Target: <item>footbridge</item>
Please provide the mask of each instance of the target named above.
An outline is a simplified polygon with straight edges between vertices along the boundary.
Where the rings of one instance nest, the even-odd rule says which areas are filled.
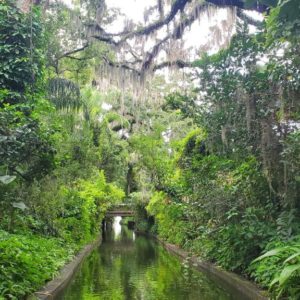
[[[126,204],[120,204],[115,206],[114,206],[109,209],[106,213],[106,217],[114,217],[118,216],[125,217],[134,216],[134,212],[131,206],[132,205]]]

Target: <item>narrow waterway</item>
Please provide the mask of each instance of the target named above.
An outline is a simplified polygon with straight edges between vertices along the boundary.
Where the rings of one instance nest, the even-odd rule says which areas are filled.
[[[222,288],[215,282],[210,279],[204,274],[195,270],[164,249],[160,244],[150,238],[135,235],[135,233],[126,227],[119,224],[121,218],[116,217],[112,229],[106,231],[104,240],[101,246],[93,251],[85,260],[73,279],[63,292],[57,299],[62,300],[90,300],[94,299],[109,300],[132,300],[136,299],[143,300],[215,300],[239,299]]]

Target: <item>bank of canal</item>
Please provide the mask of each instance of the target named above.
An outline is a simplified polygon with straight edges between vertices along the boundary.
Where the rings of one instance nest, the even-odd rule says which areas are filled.
[[[55,300],[89,300],[93,299],[110,300],[132,300],[136,299],[141,300],[180,300],[241,300],[245,298],[227,290],[207,275],[194,269],[186,262],[180,261],[178,257],[171,254],[161,245],[153,239],[143,236],[137,235],[126,227],[119,224],[120,218],[116,218],[113,226],[105,232],[103,243],[90,254],[84,261],[72,280],[62,292],[56,296]]]

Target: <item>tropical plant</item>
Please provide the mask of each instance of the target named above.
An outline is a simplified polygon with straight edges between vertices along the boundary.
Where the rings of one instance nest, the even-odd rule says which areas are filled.
[[[300,295],[300,289],[298,284],[300,277],[300,251],[299,236],[295,238],[287,243],[281,245],[281,247],[274,248],[268,251],[254,260],[252,264],[258,264],[254,272],[254,276],[259,280],[266,280],[262,277],[264,268],[271,264],[277,267],[273,268],[273,277],[271,282],[267,282],[270,290],[275,299],[279,299],[283,296],[289,295],[289,299],[298,299]]]

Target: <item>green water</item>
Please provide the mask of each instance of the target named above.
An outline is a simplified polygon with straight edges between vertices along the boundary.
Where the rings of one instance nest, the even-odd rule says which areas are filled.
[[[181,261],[175,256],[166,251],[163,247],[153,240],[143,236],[138,236],[126,227],[118,224],[119,218],[114,223],[113,229],[107,231],[103,242],[101,246],[93,251],[85,260],[73,279],[64,291],[62,295],[59,295],[56,299],[88,300],[92,299],[111,300],[133,300],[135,299],[144,300],[216,300],[239,299],[235,296],[231,295],[204,274],[193,269],[186,263]]]

